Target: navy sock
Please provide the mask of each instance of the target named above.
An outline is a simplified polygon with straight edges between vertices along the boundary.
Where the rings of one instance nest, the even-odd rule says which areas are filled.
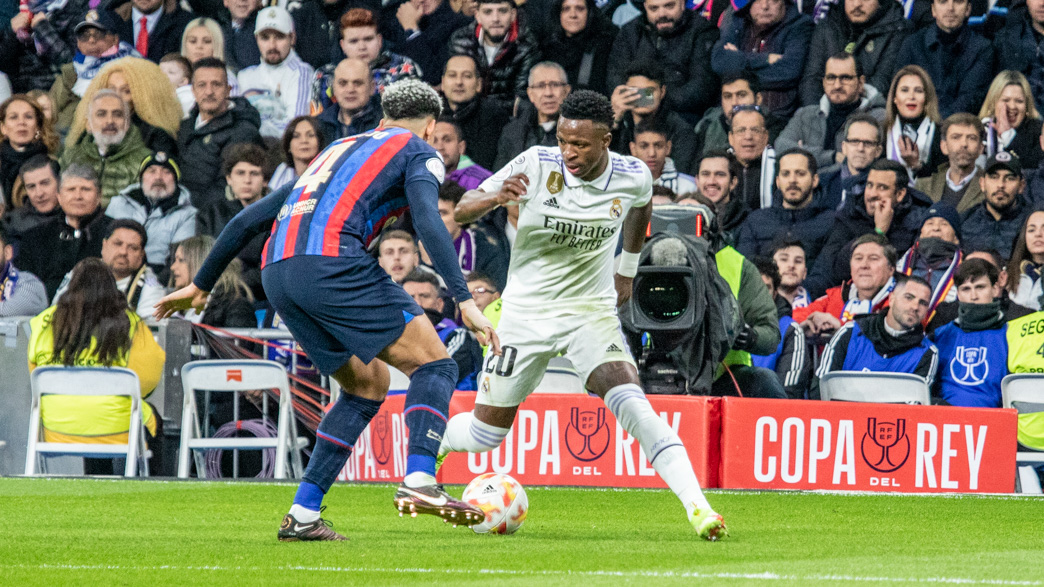
[[[324,494],[329,490],[350,455],[355,442],[370,421],[378,412],[383,402],[371,400],[348,394],[344,394],[333,406],[319,424],[316,436],[316,444],[303,477],[303,482],[315,485]]]
[[[423,365],[412,374],[405,402],[404,418],[409,431],[409,449],[406,474],[417,472],[435,473],[435,458],[446,428],[450,400],[457,380],[458,372],[456,363],[452,359],[447,358]]]

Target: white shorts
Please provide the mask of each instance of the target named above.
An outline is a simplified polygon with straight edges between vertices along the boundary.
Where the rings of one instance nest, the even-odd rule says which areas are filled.
[[[570,360],[585,384],[593,371],[604,363],[620,361],[636,365],[625,341],[616,312],[610,310],[602,313],[546,318],[529,318],[504,311],[497,329],[503,353],[499,358],[491,353],[487,354],[479,382],[476,403],[498,407],[516,407],[537,387],[544,375],[550,359],[562,353]]]

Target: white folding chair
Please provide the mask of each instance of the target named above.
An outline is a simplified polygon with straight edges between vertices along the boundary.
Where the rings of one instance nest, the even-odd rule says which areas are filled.
[[[42,458],[51,455],[68,455],[95,458],[110,458],[124,456],[126,460],[124,477],[137,476],[140,459],[143,476],[149,476],[144,427],[142,422],[140,384],[136,373],[126,368],[73,367],[59,366],[42,366],[33,371],[30,378],[32,393],[32,400],[26,460],[25,475],[36,475],[38,469],[43,470]],[[46,442],[41,441],[40,402],[43,395],[94,396],[129,396],[131,404],[127,444],[66,443]]]
[[[1003,407],[1016,409],[1021,414],[1040,412],[1044,412],[1044,374],[1009,374],[1002,381],[1002,391]],[[1039,478],[1031,465],[1044,464],[1044,452],[1029,449],[1020,444],[1020,448],[1027,448],[1016,453],[1017,474],[1024,493],[1041,493]]]
[[[902,373],[877,372],[839,371],[826,373],[820,380],[820,393],[823,400],[875,403],[896,403],[930,405],[930,391],[925,379],[917,375]]]
[[[200,479],[205,478],[205,469],[199,450],[254,450],[275,449],[276,455],[274,473],[275,479],[285,479],[288,473],[287,455],[290,454],[294,477],[301,477],[303,470],[291,394],[285,367],[277,362],[261,360],[206,360],[191,362],[185,365],[181,375],[183,386],[183,409],[178,471],[178,478],[188,478],[190,453],[195,455],[197,474]],[[269,389],[279,389],[279,402],[276,438],[204,438],[196,406],[195,390],[205,390],[211,392],[236,392]]]
[[[544,375],[534,392],[535,393],[585,393],[584,383],[570,361],[563,357],[554,357],[549,362]]]

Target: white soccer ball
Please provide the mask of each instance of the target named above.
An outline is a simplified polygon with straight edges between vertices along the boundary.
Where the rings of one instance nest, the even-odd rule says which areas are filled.
[[[521,484],[509,475],[494,473],[486,473],[477,477],[464,489],[462,500],[486,513],[485,521],[471,527],[474,532],[481,534],[511,534],[517,531],[525,521],[528,510],[528,499],[525,491]]]

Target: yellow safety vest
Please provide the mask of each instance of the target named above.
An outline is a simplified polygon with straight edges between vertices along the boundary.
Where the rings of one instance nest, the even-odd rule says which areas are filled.
[[[722,278],[727,282],[734,296],[739,300],[743,263],[746,259],[731,246],[726,246],[715,254],[717,269]],[[741,365],[752,366],[751,356],[747,351],[731,350],[722,362],[726,365]]]
[[[1013,373],[1044,373],[1044,312],[1038,312],[1010,321],[1007,325],[1006,337],[1008,348],[1008,372]],[[1038,450],[1044,450],[1044,412],[1020,414],[1018,418],[1017,439],[1020,444]]]

